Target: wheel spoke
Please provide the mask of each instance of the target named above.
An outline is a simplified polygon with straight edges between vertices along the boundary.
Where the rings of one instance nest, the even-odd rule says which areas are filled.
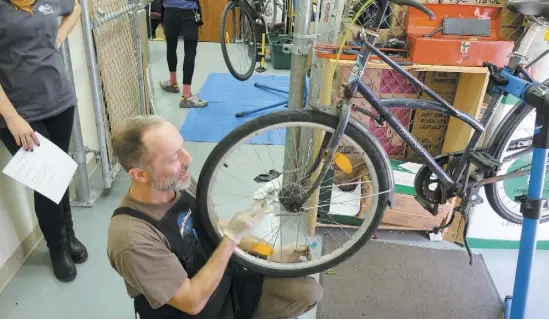
[[[301,274],[338,263],[344,253],[350,250],[357,251],[359,239],[369,239],[375,228],[369,228],[372,223],[380,223],[379,217],[387,202],[389,189],[387,172],[378,172],[379,168],[389,168],[379,164],[382,158],[371,142],[365,141],[362,135],[346,133],[339,142],[357,155],[352,162],[352,173],[348,176],[335,166],[329,172],[332,183],[323,182],[315,193],[315,198],[309,199],[300,210],[295,211],[288,205],[306,191],[311,177],[309,172],[315,156],[323,154],[315,149],[319,137],[316,133],[334,133],[335,123],[327,122],[330,116],[306,111],[287,111],[260,117],[245,124],[248,128],[236,136],[228,137],[218,145],[223,146],[217,149],[218,155],[210,155],[204,166],[209,173],[203,175],[208,182],[202,184],[208,186],[206,192],[199,192],[207,199],[197,199],[207,209],[203,216],[208,218],[209,222],[220,219],[229,220],[238,211],[246,210],[251,204],[253,195],[258,191],[265,190],[269,207],[267,214],[259,226],[251,232],[258,241],[269,242],[276,252],[293,248],[298,245],[306,245],[309,249],[309,256],[300,260],[282,262],[271,259],[262,259],[255,254],[237,250],[236,255],[241,263],[252,269],[256,266],[263,272],[274,274]],[[253,178],[275,169],[283,175],[271,181],[258,183]],[[288,130],[295,130],[300,135],[290,135],[288,146],[273,144],[269,137],[285,137]],[[323,238],[327,236],[332,237],[340,243],[337,248],[325,248]],[[280,184],[283,178],[287,174],[295,175],[295,180],[287,185]],[[346,219],[351,219],[356,226],[349,228],[343,225]],[[286,152],[290,163],[286,171],[283,167]],[[298,116],[295,121],[285,113]],[[314,223],[317,218],[320,223],[315,229]],[[319,123],[310,120],[320,118]]]

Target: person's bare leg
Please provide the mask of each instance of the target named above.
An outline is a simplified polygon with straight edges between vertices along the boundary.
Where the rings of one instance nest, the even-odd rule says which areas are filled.
[[[192,79],[194,74],[195,62],[197,50],[198,40],[184,39],[184,51],[185,53],[183,65],[183,90],[182,95],[180,101],[180,108],[200,108],[205,107],[208,105],[207,101],[202,100],[197,97],[192,95],[191,88]]]
[[[188,98],[192,96],[191,88],[191,84],[183,84],[183,98]]]
[[[177,76],[177,72],[170,72],[170,84],[173,85],[177,86],[178,85]]]

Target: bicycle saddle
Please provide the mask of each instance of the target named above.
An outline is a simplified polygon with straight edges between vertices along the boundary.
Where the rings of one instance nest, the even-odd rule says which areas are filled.
[[[519,14],[545,18],[549,20],[549,0],[510,0],[505,4],[508,10]]]

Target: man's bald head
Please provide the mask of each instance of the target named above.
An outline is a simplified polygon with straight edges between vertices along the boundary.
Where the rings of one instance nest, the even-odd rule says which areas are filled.
[[[133,168],[145,168],[147,157],[147,149],[145,144],[143,138],[147,132],[153,129],[168,125],[172,125],[164,118],[159,116],[149,115],[144,116],[137,116],[123,122],[115,131],[112,140],[112,146],[114,154],[120,164],[125,171],[128,172]]]

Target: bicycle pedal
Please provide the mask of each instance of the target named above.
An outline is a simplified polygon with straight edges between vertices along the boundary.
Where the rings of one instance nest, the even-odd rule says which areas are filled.
[[[497,160],[491,155],[485,152],[477,151],[471,151],[470,156],[471,162],[481,169],[493,171],[498,171],[502,165],[502,163]]]
[[[470,174],[470,178],[475,181],[478,182],[482,180],[483,178],[484,180],[484,175],[478,172],[471,172]]]
[[[437,216],[438,214],[438,210],[439,204],[433,204],[428,202],[421,198],[417,196],[415,196],[415,200],[426,210],[434,216]]]

